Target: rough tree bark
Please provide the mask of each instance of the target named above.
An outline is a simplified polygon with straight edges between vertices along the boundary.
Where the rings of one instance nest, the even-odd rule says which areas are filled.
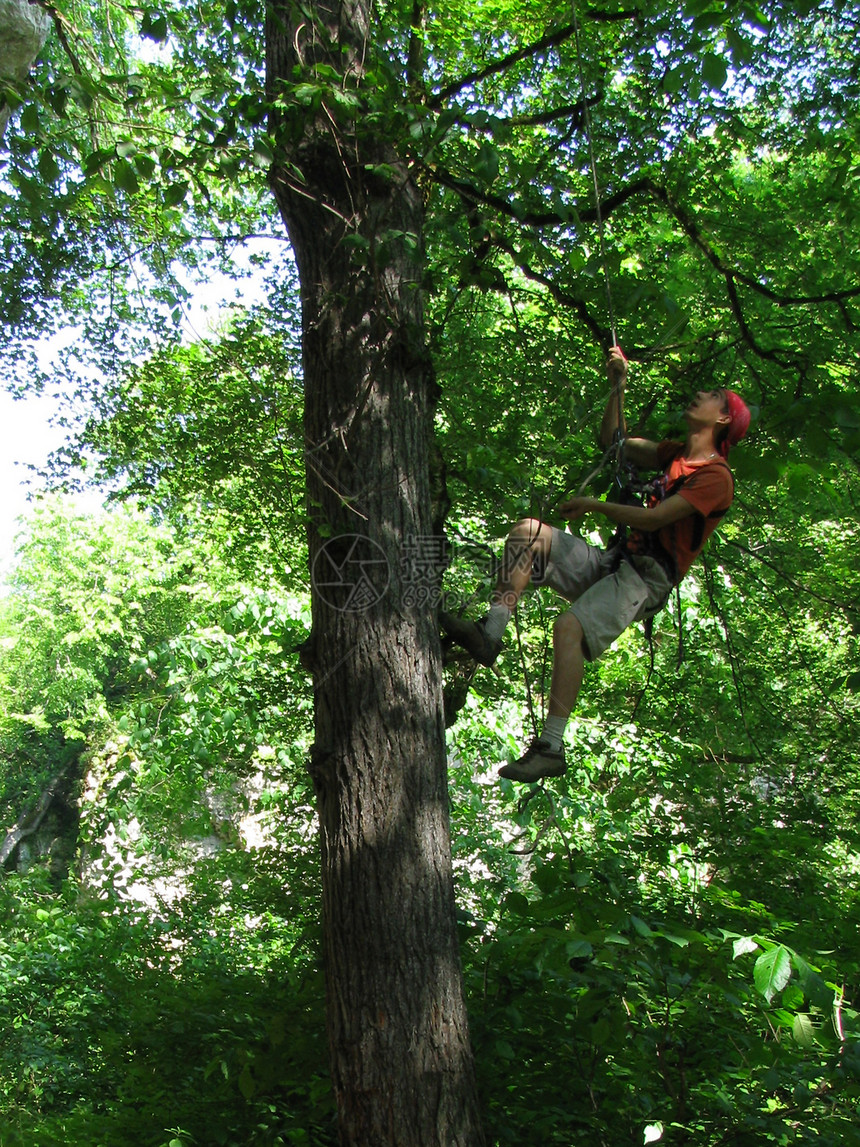
[[[311,758],[321,833],[324,933],[332,1075],[343,1147],[477,1147],[481,1139],[455,924],[438,636],[433,609],[409,604],[410,558],[432,534],[428,464],[435,383],[425,345],[422,306],[422,201],[409,172],[386,137],[389,117],[365,77],[374,60],[369,1],[330,2],[302,6],[276,1],[267,5],[267,69],[276,151],[271,183],[297,259],[302,292],[306,446],[313,626],[304,659],[314,678],[315,740]],[[331,84],[316,94],[293,84]]]

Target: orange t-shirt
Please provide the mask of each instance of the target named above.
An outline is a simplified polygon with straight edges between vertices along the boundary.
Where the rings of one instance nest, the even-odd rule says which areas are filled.
[[[658,456],[661,466],[665,466],[666,488],[670,492],[674,482],[681,478],[686,479],[677,493],[695,507],[696,513],[658,531],[658,538],[663,548],[675,559],[679,581],[684,576],[733,501],[734,483],[730,469],[722,458],[692,463],[682,457],[683,443],[665,441],[658,444]]]
[[[683,485],[675,492],[694,506],[696,513],[657,531],[656,538],[663,550],[672,560],[677,572],[677,582],[682,579],[731,504],[734,492],[733,477],[727,464],[720,458],[699,462],[690,462],[682,456],[683,442],[664,441],[658,444],[658,459],[665,472],[660,481],[665,496],[671,496],[673,484],[681,478],[685,479]],[[633,532],[628,541],[628,549],[648,553],[648,540]]]

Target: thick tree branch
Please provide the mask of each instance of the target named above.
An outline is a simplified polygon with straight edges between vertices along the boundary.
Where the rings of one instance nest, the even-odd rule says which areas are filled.
[[[748,571],[748,576],[768,593],[782,617],[801,664],[817,687],[821,696],[827,696],[831,692],[824,681],[816,673],[804,649],[804,644],[799,634],[799,627],[794,624],[794,614],[786,608],[775,588],[765,578],[753,576],[752,571]],[[771,563],[765,561],[761,562],[776,572],[794,593],[800,586]],[[828,702],[843,722],[849,720],[848,715],[837,706],[831,695]],[[713,579],[713,573],[706,557],[704,559],[709,578]],[[831,605],[836,604],[816,594],[811,595]],[[738,546],[755,557],[760,557],[746,547]],[[713,602],[712,588],[709,581],[709,593]],[[801,587],[808,593],[805,587]]]
[[[407,83],[410,90],[414,95],[418,95],[421,85],[421,78],[424,72],[424,33],[426,21],[426,15],[423,0],[414,0],[411,19],[411,25],[407,63]]]
[[[432,177],[439,183],[456,192],[466,201],[490,207],[502,215],[526,226],[537,227],[569,227],[573,221],[572,215],[563,215],[556,211],[548,212],[521,212],[508,200],[481,189],[438,166],[433,166],[430,170]],[[642,178],[601,200],[601,212],[604,219],[626,201],[649,188],[650,180]],[[582,222],[590,223],[596,221],[596,211],[594,207],[575,208],[575,217]]]
[[[52,20],[59,40],[77,76],[84,78],[87,74],[78,55],[72,46],[67,30],[75,30],[64,15],[57,9],[56,5],[46,0],[29,0],[48,14]],[[99,142],[98,127],[91,109],[87,114],[91,147],[94,152],[99,149]]]
[[[766,349],[758,342],[746,321],[737,288],[738,282],[779,306],[798,305],[812,305],[826,301],[841,303],[843,299],[860,295],[860,288],[850,288],[846,291],[816,296],[783,296],[762,284],[752,277],[734,268],[727,266],[703,235],[697,222],[689,212],[676,202],[665,187],[648,180],[648,190],[657,201],[663,204],[682,229],[692,243],[724,278],[730,307],[744,341],[757,356],[770,361],[781,362],[780,357],[776,351]]]
[[[572,310],[600,344],[608,350],[611,340],[611,333],[608,328],[602,327],[591,315],[584,301],[564,290],[549,276],[533,268],[527,263],[510,243],[500,237],[495,237],[492,244],[508,255],[527,279],[544,287],[557,302],[566,308]],[[636,357],[634,353],[628,350],[628,357]]]
[[[600,344],[607,348],[611,341],[609,329],[603,329],[592,317],[583,300],[565,291],[549,276],[534,269],[506,239],[484,228],[482,237],[473,254],[474,262],[479,265],[485,261],[493,247],[507,254],[528,280],[544,287],[559,304],[573,311]],[[470,226],[474,231],[483,228],[483,220],[475,202],[464,195],[463,204]],[[502,276],[498,289],[510,292],[510,287]]]
[[[724,539],[724,544],[740,551],[769,569],[794,592],[805,598],[814,599],[829,607],[840,610],[850,617],[856,608],[854,603],[842,601],[818,593],[805,583],[798,581],[778,565],[750,547],[731,539]]]
[[[781,307],[799,305],[814,305],[830,302],[836,303],[842,309],[845,300],[860,297],[860,286],[855,287],[840,291],[825,292],[819,295],[803,296],[781,295],[742,273],[738,272],[735,277],[741,282],[769,298]]]
[[[775,351],[763,348],[756,340],[745,318],[733,276],[728,270],[723,269],[722,273],[725,279],[730,308],[737,324],[743,340],[755,354],[762,358],[778,362],[779,358]]]
[[[699,250],[725,281],[729,306],[743,341],[755,355],[767,361],[782,363],[779,352],[761,345],[747,322],[737,287],[739,283],[762,295],[778,306],[799,305],[813,305],[824,302],[833,302],[842,307],[844,299],[860,296],[860,287],[814,296],[782,296],[737,269],[726,265],[702,233],[695,218],[673,198],[665,187],[645,176],[633,181],[601,200],[601,213],[604,220],[631,198],[642,193],[648,194],[673,217],[694,247]],[[483,205],[522,225],[533,227],[570,227],[573,222],[591,223],[597,220],[595,207],[575,208],[567,216],[557,212],[521,212],[507,199],[483,190],[437,166],[432,169],[433,179],[457,193],[467,205]],[[523,267],[523,271],[537,282],[542,282],[559,302],[566,294],[547,277]],[[583,320],[603,343],[605,334],[592,318],[581,313]],[[500,238],[496,238],[493,243],[516,258],[512,248],[508,250]],[[568,295],[565,305],[576,304],[581,302]]]
[[[835,301],[841,314],[847,330],[852,333],[856,331],[857,327],[852,318],[845,303],[841,297],[834,300]]]
[[[600,102],[602,95],[597,95],[586,100],[564,105],[536,114],[507,117],[494,116],[492,121],[488,121],[485,125],[476,125],[464,117],[459,117],[453,121],[458,126],[492,135],[499,125],[507,127],[525,127],[545,125],[563,119],[570,119],[573,131],[579,130],[583,127],[584,115],[584,106],[588,107],[593,106]]]
[[[536,126],[545,125],[561,119],[570,118],[572,128],[581,129],[584,124],[586,107],[594,106],[602,100],[602,93],[585,100],[581,100],[574,103],[530,115],[516,116],[500,121],[508,126],[517,127]]]
[[[647,179],[648,189],[654,198],[663,203],[693,243],[722,275],[755,291],[781,307],[797,305],[812,305],[828,302],[840,303],[844,300],[860,296],[860,286],[811,296],[787,295],[780,294],[742,271],[728,267],[705,239],[695,219],[671,196],[666,188]]]
[[[523,60],[540,53],[569,39],[574,36],[575,28],[572,23],[545,35],[538,40],[517,50],[481,69],[477,69],[440,89],[429,101],[430,108],[437,108],[464,89],[489,77],[502,73]]]
[[[224,247],[239,246],[249,240],[261,240],[289,244],[289,238],[285,233],[245,232],[234,235],[195,235],[183,240],[181,246],[188,247],[196,243],[212,244]],[[94,269],[98,271],[111,273],[131,263],[140,256],[160,246],[161,237],[128,251],[122,258],[118,258],[110,263],[105,262]]]
[[[574,37],[576,28],[574,22],[546,34],[538,40],[517,50],[481,69],[477,69],[442,88],[429,102],[429,107],[437,108],[464,89],[494,75],[500,74],[525,59],[537,55],[551,47],[556,46]],[[608,22],[637,18],[639,10],[634,8],[611,14],[591,14],[593,19]]]
[[[58,10],[56,5],[45,0],[30,0],[46,12],[52,19],[59,40],[72,65],[75,74],[82,77],[85,73],[80,60],[72,46],[67,33],[67,27],[71,27],[65,17]]]
[[[733,682],[737,699],[738,711],[748,740],[759,755],[763,755],[747,717],[743,676],[741,668],[742,658],[736,650],[732,641],[732,632],[728,619],[721,609],[717,600],[713,571],[708,561],[706,553],[702,557],[706,589],[712,610],[716,616],[722,628]],[[682,624],[680,616],[678,625]]]
[[[35,833],[39,828],[65,777],[64,773],[52,780],[40,796],[35,808],[21,815],[15,827],[7,832],[5,838],[0,846],[0,867],[4,866],[11,862],[13,855],[22,841]]]
[[[860,286],[811,296],[781,295],[742,272],[725,264],[703,235],[696,221],[669,193],[664,187],[645,175],[601,199],[601,212],[604,219],[633,197],[644,192],[663,205],[678,223],[691,242],[726,280],[732,311],[745,333],[745,339],[755,352],[765,358],[773,358],[773,352],[766,351],[757,344],[742,314],[735,284],[740,283],[780,306],[813,305],[828,302],[840,304],[845,300],[860,296]],[[512,203],[501,197],[482,190],[439,167],[433,167],[434,179],[472,202],[481,203],[524,225],[535,227],[570,226],[572,219],[557,212],[519,212]],[[596,221],[596,210],[591,207],[576,210],[578,220],[588,223]]]

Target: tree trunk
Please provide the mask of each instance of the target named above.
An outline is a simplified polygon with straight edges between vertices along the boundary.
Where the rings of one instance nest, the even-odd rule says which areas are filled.
[[[434,610],[413,601],[416,554],[438,558],[432,535],[428,466],[435,382],[424,342],[422,299],[422,204],[419,192],[386,135],[386,99],[369,87],[366,71],[373,63],[368,4],[314,4],[315,24],[288,3],[270,2],[267,17],[267,63],[276,153],[271,182],[296,255],[302,290],[306,449],[313,626],[305,660],[314,677],[315,739],[310,765],[317,794],[322,854],[324,935],[332,1073],[343,1147],[475,1147],[481,1142],[454,913],[439,645]],[[317,95],[291,85],[319,83],[321,63],[340,77]]]

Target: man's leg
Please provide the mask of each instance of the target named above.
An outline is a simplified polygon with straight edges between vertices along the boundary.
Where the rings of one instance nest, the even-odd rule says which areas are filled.
[[[502,604],[513,611],[521,595],[530,584],[534,567],[543,568],[549,559],[552,537],[552,527],[536,519],[524,519],[517,523],[511,530],[506,541],[502,564],[491,600],[492,605]]]
[[[567,611],[556,618],[553,631],[553,658],[552,679],[548,710],[548,715],[567,721],[574,707],[583,681],[585,659],[584,632],[578,617],[571,611]]]
[[[519,781],[535,781],[547,776],[557,776],[565,771],[563,736],[567,721],[576,702],[582,682],[585,660],[600,656],[632,621],[651,614],[662,606],[669,590],[669,582],[655,562],[640,570],[628,563],[623,563],[615,570],[608,570],[580,595],[575,596],[567,586],[567,596],[575,603],[572,609],[560,615],[555,622],[553,638],[554,651],[552,680],[547,719],[539,738],[532,742],[523,757],[500,770],[500,776]],[[560,583],[557,588],[564,593],[566,587]]]
[[[517,523],[510,532],[506,541],[503,559],[487,616],[478,622],[440,612],[440,622],[447,635],[468,651],[480,664],[492,665],[501,651],[504,632],[519,599],[530,584],[534,567],[544,568],[549,558],[553,534],[551,527],[537,519],[524,519]]]
[[[558,532],[536,519],[524,519],[512,529],[507,539],[503,561],[491,600],[490,613],[478,623],[440,613],[440,621],[448,634],[482,664],[493,665],[502,647],[502,636],[513,611],[536,571],[546,574],[546,583],[570,601],[574,601],[605,578],[608,571],[605,551],[589,545],[581,538]],[[574,612],[568,611],[557,618],[554,628],[553,674],[548,713],[542,732],[519,760],[503,767],[499,776],[520,781],[533,781],[563,774],[566,766],[563,744],[564,731],[582,684],[586,649],[583,625]]]
[[[585,658],[584,635],[581,623],[573,612],[567,611],[556,618],[553,631],[553,662],[551,687],[547,717],[542,732],[520,759],[500,769],[499,776],[518,781],[537,781],[543,777],[561,775],[566,767],[563,740],[566,724],[576,702],[583,679]]]

